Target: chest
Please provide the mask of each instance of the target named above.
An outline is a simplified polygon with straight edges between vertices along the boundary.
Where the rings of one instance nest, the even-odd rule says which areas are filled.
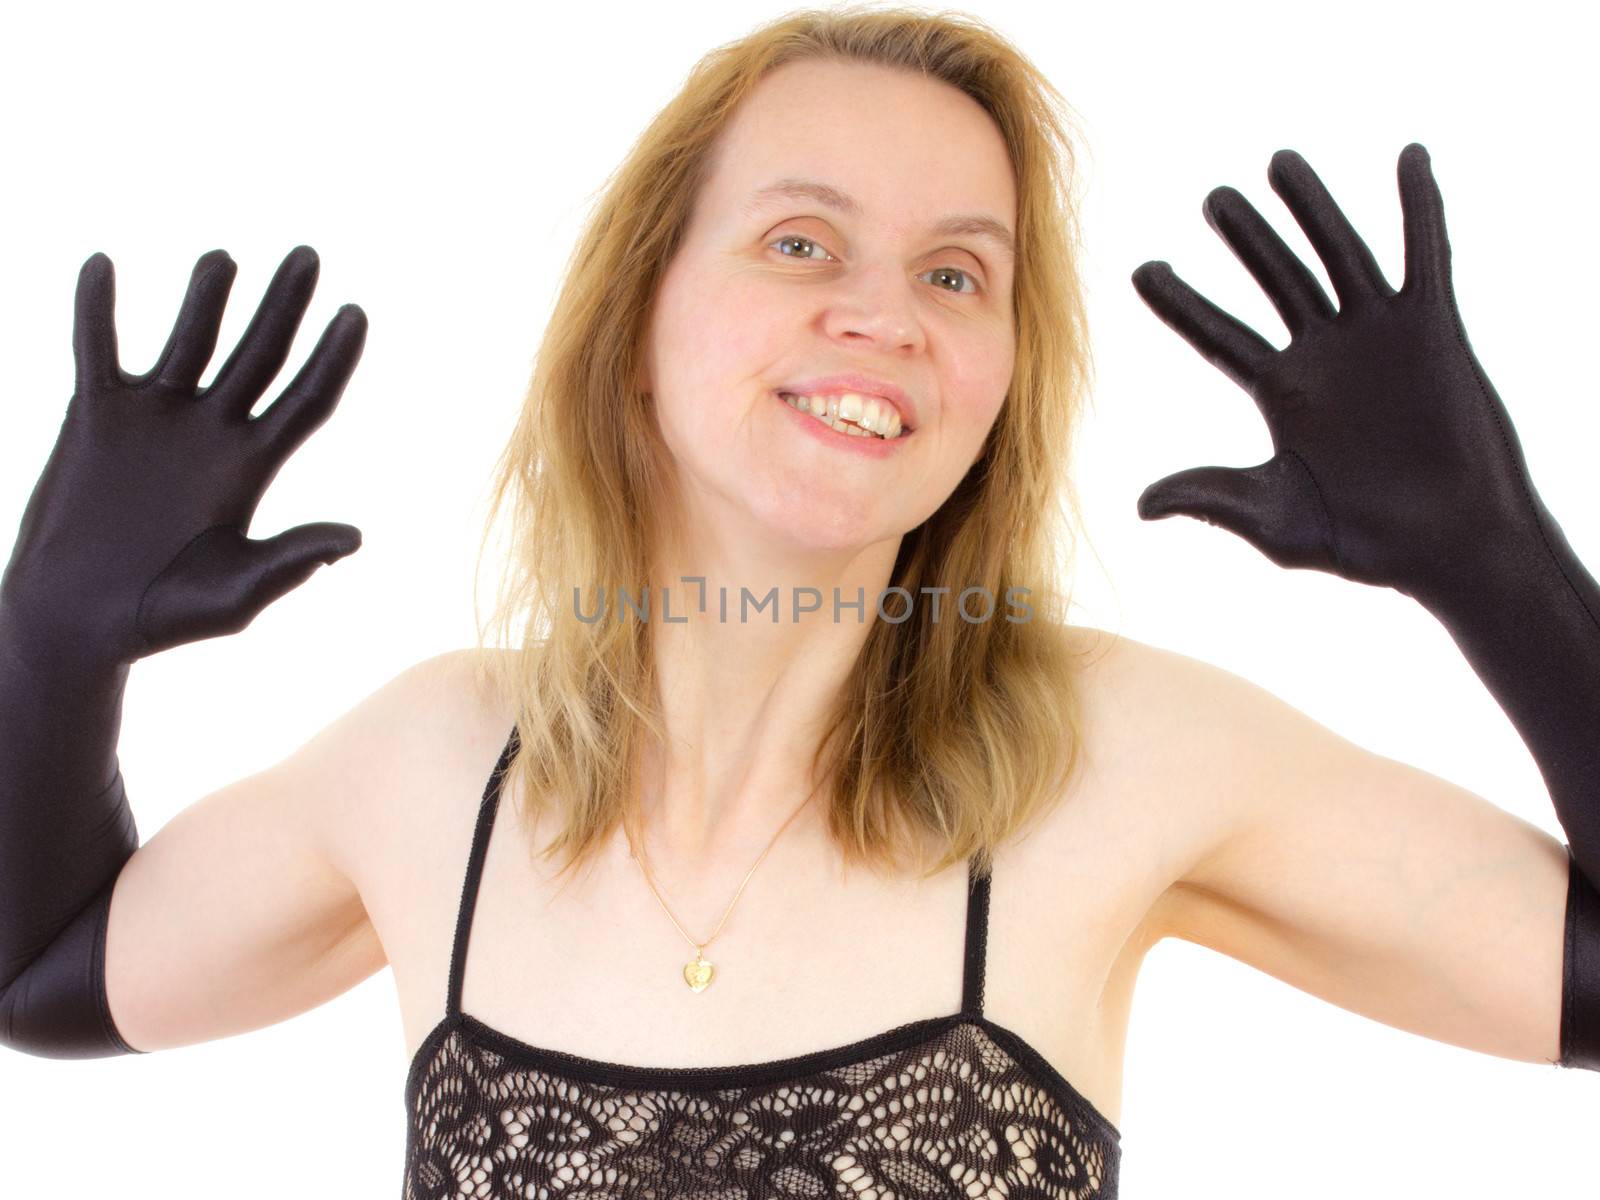
[[[764,1062],[843,1046],[909,1022],[955,1013],[962,1005],[969,908],[965,863],[923,881],[842,872],[823,841],[777,841],[728,911],[749,863],[718,864],[678,893],[657,882],[667,906],[689,936],[704,941],[729,914],[703,955],[716,966],[712,984],[695,994],[681,973],[695,954],[622,846],[613,844],[592,877],[555,885],[553,866],[534,859],[514,787],[507,787],[486,850],[462,966],[462,1011],[523,1042],[589,1058],[646,1067],[719,1066]],[[1120,1120],[1123,1043],[1134,978],[1148,944],[1143,918],[1170,879],[1150,806],[1124,779],[1085,769],[1070,794],[1033,832],[1002,847],[995,860],[982,946],[982,1014],[1022,1037],[1114,1123]],[[374,875],[368,906],[393,968],[409,1061],[443,1015],[453,944],[479,803],[493,758],[413,803],[421,815]]]

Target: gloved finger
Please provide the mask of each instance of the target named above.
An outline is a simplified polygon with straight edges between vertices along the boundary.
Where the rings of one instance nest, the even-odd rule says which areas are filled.
[[[1372,253],[1334,201],[1324,184],[1303,157],[1291,149],[1281,149],[1271,157],[1267,180],[1288,207],[1323,262],[1343,308],[1371,298],[1393,296],[1395,292],[1384,277]]]
[[[90,393],[119,381],[118,351],[114,317],[115,299],[114,267],[109,257],[102,252],[95,252],[82,264],[76,289],[73,340],[76,378],[75,395]]]
[[[364,311],[356,304],[342,306],[324,330],[312,352],[283,393],[251,423],[274,459],[285,459],[331,416],[363,353],[368,324]]]
[[[1220,186],[1210,192],[1201,206],[1204,217],[1261,286],[1278,311],[1293,339],[1309,326],[1334,317],[1337,312],[1313,273],[1242,194],[1232,187]]]
[[[308,579],[318,566],[354,552],[361,546],[361,532],[351,525],[325,522],[298,526],[268,539],[252,540],[232,525],[216,525],[193,540],[155,579],[140,601],[135,627],[145,644],[139,654],[143,656],[191,642],[243,631],[264,608]]]
[[[1279,455],[1249,468],[1202,466],[1179,471],[1148,486],[1136,501],[1139,518],[1149,520],[1184,514],[1227,530],[1251,543],[1274,563],[1285,568],[1311,568],[1343,572],[1333,542],[1332,531],[1315,486],[1303,464],[1294,456]]]
[[[330,522],[317,522],[294,527],[269,538],[246,541],[246,567],[238,580],[249,597],[247,604],[259,611],[306,580],[319,566],[330,564],[355,552],[363,544],[360,530],[352,525]]]
[[[1442,197],[1431,169],[1431,157],[1421,143],[1407,144],[1400,154],[1397,170],[1404,225],[1405,255],[1405,290],[1414,290],[1429,296],[1448,296],[1452,291],[1451,251],[1445,225]]]
[[[229,293],[238,268],[225,250],[215,249],[197,259],[178,317],[157,364],[147,375],[166,385],[192,393],[215,349]]]
[[[302,245],[291,250],[272,277],[261,302],[234,351],[220,369],[206,395],[227,406],[235,417],[243,420],[287,360],[296,332],[310,301],[320,269],[319,257],[311,247]]]
[[[1184,515],[1212,524],[1230,527],[1229,520],[1236,521],[1250,501],[1250,490],[1242,469],[1222,466],[1198,466],[1167,476],[1147,486],[1136,501],[1136,511],[1143,521],[1157,520],[1176,515]]]
[[[1141,298],[1166,324],[1186,340],[1206,359],[1239,385],[1254,394],[1253,384],[1264,372],[1278,351],[1257,333],[1201,295],[1176,275],[1166,261],[1154,260],[1143,264],[1132,273],[1132,281]]]

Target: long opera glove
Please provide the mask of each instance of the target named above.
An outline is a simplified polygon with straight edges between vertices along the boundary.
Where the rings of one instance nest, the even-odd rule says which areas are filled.
[[[57,440],[26,507],[0,586],[0,1045],[50,1058],[106,1057],[137,1052],[114,1025],[105,985],[105,944],[114,885],[140,844],[118,757],[123,694],[133,662],[178,645],[239,632],[271,603],[362,543],[355,526],[320,521],[257,540],[246,535],[264,491],[290,454],[331,415],[361,355],[368,322],[357,305],[342,307],[282,396],[255,418],[249,413],[283,365],[315,285],[320,263],[313,249],[301,245],[284,260],[240,343],[206,389],[197,384],[215,348],[236,265],[223,250],[199,259],[168,344],[152,371],[132,377],[118,363],[112,261],[102,253],[89,257],[79,274],[73,335],[77,379]]]
[[[1263,288],[1290,331],[1282,351],[1185,284],[1164,261],[1145,262],[1131,276],[1135,289],[1156,315],[1251,396],[1267,424],[1275,452],[1253,467],[1198,466],[1160,479],[1140,494],[1137,512],[1146,521],[1182,513],[1228,529],[1283,567],[1317,570],[1410,595],[1438,619],[1515,727],[1538,765],[1568,840],[1569,867],[1560,1065],[1600,1069],[1600,900],[1592,886],[1600,874],[1600,591],[1535,491],[1510,417],[1469,345],[1454,294],[1442,201],[1425,147],[1413,142],[1399,154],[1398,177],[1405,241],[1405,284],[1396,292],[1309,164],[1291,149],[1273,155],[1267,177],[1321,258],[1340,301],[1337,310],[1311,272],[1237,190],[1219,186],[1203,202],[1204,217]]]

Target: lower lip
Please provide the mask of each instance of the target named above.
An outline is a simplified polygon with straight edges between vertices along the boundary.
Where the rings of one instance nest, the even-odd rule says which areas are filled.
[[[848,434],[837,431],[811,415],[799,411],[775,392],[774,397],[786,413],[813,437],[830,446],[876,458],[884,458],[897,452],[903,442],[914,436],[914,430],[892,439]]]

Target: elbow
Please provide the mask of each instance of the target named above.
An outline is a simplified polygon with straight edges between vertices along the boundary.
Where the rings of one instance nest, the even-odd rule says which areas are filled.
[[[105,942],[114,877],[41,953],[0,989],[0,1045],[37,1057],[64,1059],[99,1058],[141,1053],[122,1037],[111,1016],[105,983]]]
[[[1600,895],[1578,867],[1568,846],[1569,879],[1567,896],[1563,958],[1559,1066],[1600,1071]]]

